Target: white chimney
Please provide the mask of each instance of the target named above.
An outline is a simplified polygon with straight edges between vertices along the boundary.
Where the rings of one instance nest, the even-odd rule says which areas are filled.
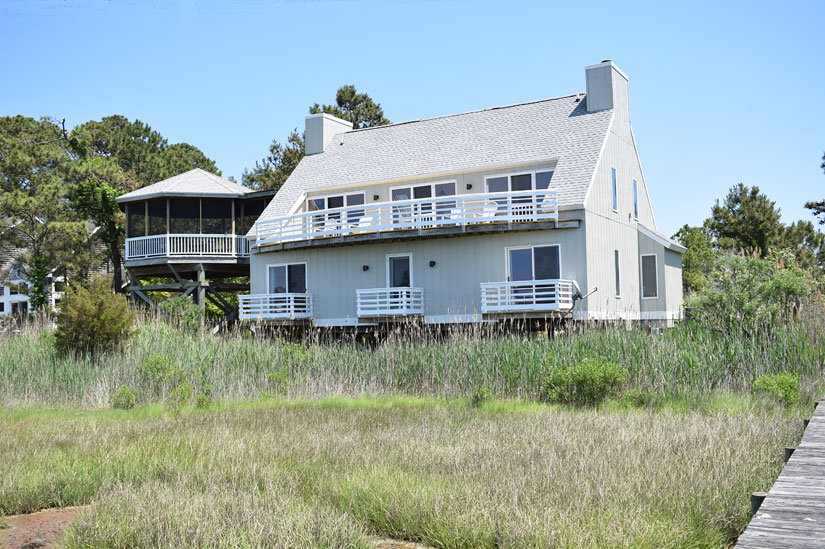
[[[586,104],[588,113],[608,109],[613,109],[619,114],[625,115],[629,118],[628,77],[615,65],[610,60],[606,60],[601,63],[585,67],[586,79]]]
[[[335,135],[354,129],[352,123],[338,118],[326,113],[320,113],[307,116],[305,120],[305,149],[306,155],[311,155],[323,152],[327,149],[330,142]]]

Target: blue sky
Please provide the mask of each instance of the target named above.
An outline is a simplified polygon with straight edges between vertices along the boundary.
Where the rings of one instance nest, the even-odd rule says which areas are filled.
[[[671,7],[662,2],[334,2],[123,2],[0,0],[0,51],[4,51],[0,99],[0,115],[54,116],[72,126],[115,113],[143,120],[173,142],[190,142],[216,161],[224,176],[236,177],[265,155],[273,137],[283,141],[292,128],[301,128],[310,103],[331,102],[339,85],[351,83],[380,102],[391,121],[418,119],[569,94],[584,90],[584,66],[610,58],[630,76],[631,116],[660,231],[672,235],[683,223],[698,224],[709,215],[711,204],[737,182],[758,186],[778,203],[785,221],[811,218],[803,202],[825,197],[825,176],[819,166],[825,145],[825,2],[683,2]]]

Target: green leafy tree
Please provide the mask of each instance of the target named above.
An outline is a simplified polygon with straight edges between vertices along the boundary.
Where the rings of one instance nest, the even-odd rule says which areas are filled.
[[[266,157],[256,164],[252,171],[244,171],[242,178],[243,184],[254,189],[279,189],[294,170],[305,155],[305,143],[303,134],[294,129],[288,137],[285,146],[274,139],[269,148],[269,153]]]
[[[825,224],[825,200],[818,201],[813,201],[805,203],[805,207],[811,210],[814,216],[818,218],[820,224]],[[825,171],[825,153],[823,153],[822,162],[820,167]]]
[[[289,135],[285,145],[274,139],[270,146],[268,155],[254,166],[251,171],[245,169],[242,179],[243,184],[254,189],[279,189],[305,155],[305,142],[303,134],[294,129]],[[345,85],[337,90],[335,105],[320,105],[316,103],[309,108],[310,115],[325,112],[351,122],[356,129],[390,124],[390,122],[384,115],[381,105],[377,103],[366,93],[358,93],[353,85]]]
[[[780,211],[770,199],[760,191],[759,186],[749,187],[739,183],[731,189],[721,204],[718,199],[712,209],[712,216],[706,223],[710,232],[716,239],[717,245],[724,250],[744,251],[748,253],[756,253],[763,257],[780,244],[780,238],[783,232],[783,226],[780,221]]]
[[[812,292],[814,287],[809,275],[798,266],[792,253],[787,250],[764,258],[725,254],[717,259],[709,276],[707,286],[701,294],[688,300],[687,304],[691,307],[693,316],[710,328],[726,332],[743,330],[746,334],[762,328],[768,328],[784,320],[790,319],[801,306],[804,298]]]
[[[336,105],[320,105],[316,103],[310,107],[310,114],[327,113],[353,123],[353,128],[358,129],[389,124],[390,122],[385,116],[380,103],[376,103],[367,93],[358,93],[355,87],[351,85],[344,85],[336,91]]]
[[[45,303],[44,290],[47,286],[46,277],[49,271],[56,267],[61,253],[65,258],[89,230],[70,207],[67,199],[69,190],[65,180],[68,167],[73,158],[71,151],[72,143],[64,130],[52,120],[45,118],[38,120],[22,116],[0,117],[0,239],[26,251],[22,257],[24,273],[31,283],[31,304],[33,309],[40,309]]]
[[[686,224],[672,237],[677,240],[688,249],[682,256],[682,272],[683,288],[686,293],[700,293],[706,285],[708,275],[713,267],[716,255],[713,249],[712,240],[707,227],[692,227]]]

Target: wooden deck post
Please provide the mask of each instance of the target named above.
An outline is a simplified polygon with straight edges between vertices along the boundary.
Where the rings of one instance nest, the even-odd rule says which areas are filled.
[[[197,304],[199,305],[201,309],[205,309],[206,293],[206,278],[204,269],[203,264],[198,264],[197,269],[197,276],[196,299]]]

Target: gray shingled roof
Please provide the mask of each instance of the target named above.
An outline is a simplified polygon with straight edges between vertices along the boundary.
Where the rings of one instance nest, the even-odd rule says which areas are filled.
[[[304,192],[335,187],[374,183],[401,178],[415,178],[438,174],[476,170],[494,166],[536,163],[558,158],[558,162],[553,181],[561,205],[583,204],[612,116],[612,110],[587,113],[584,94],[557,98],[460,114],[346,132],[336,136],[324,153],[304,157],[258,220],[266,220],[286,215]]]
[[[118,197],[117,202],[122,203],[159,197],[184,197],[207,196],[219,198],[232,198],[239,197],[251,192],[253,190],[200,169],[196,168],[165,180],[155,183]]]
[[[18,248],[7,244],[0,243],[0,283],[6,281],[13,267],[24,251],[22,248]]]

